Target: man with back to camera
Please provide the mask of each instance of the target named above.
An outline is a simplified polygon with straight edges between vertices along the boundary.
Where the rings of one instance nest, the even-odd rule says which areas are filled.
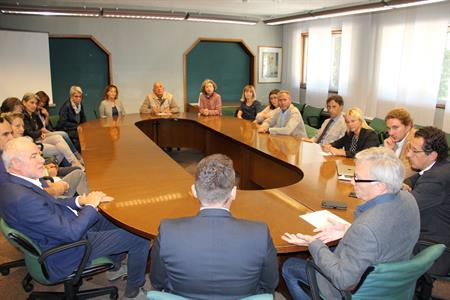
[[[448,153],[449,149],[445,133],[440,129],[433,127],[424,127],[419,129],[415,132],[414,137],[411,141],[407,156],[410,161],[411,167],[420,171],[420,172],[406,179],[407,189],[414,195],[419,207],[421,219],[421,227],[420,240],[445,244],[448,248],[450,245],[450,162],[448,158]],[[428,272],[435,275],[448,275],[450,271],[450,255],[445,251],[444,254],[436,261]],[[418,252],[424,247],[418,244],[413,252]]]
[[[267,225],[262,223],[237,219],[232,216],[229,210],[236,195],[235,176],[232,161],[223,154],[215,154],[202,159],[198,164],[195,177],[195,183],[192,187],[192,193],[200,202],[200,211],[197,216],[177,219],[168,219],[161,221],[158,236],[152,248],[151,279],[152,286],[156,289],[194,299],[238,299],[260,293],[273,293],[278,283],[278,274],[276,252]]]
[[[344,116],[342,112],[344,104],[343,98],[339,95],[333,95],[328,97],[326,101],[327,108],[330,118],[326,119],[323,123],[321,127],[315,136],[311,138],[305,137],[301,139],[304,141],[321,144],[330,144],[344,136],[347,128]]]
[[[379,147],[374,147],[359,152],[356,156],[355,176],[352,181],[356,194],[365,203],[355,208],[355,219],[352,225],[344,224],[330,221],[330,225],[314,230],[318,233],[314,236],[286,233],[282,238],[290,243],[302,246],[308,246],[309,251],[315,263],[337,288],[346,291],[350,291],[356,287],[363,274],[369,266],[380,263],[408,260],[419,237],[420,225],[419,209],[413,196],[409,192],[401,191],[404,169],[402,162],[397,158],[392,150]],[[284,264],[282,270],[283,276],[291,295],[295,299],[310,299],[308,295],[298,285],[299,280],[307,284],[308,280],[306,273],[306,261],[298,258],[290,258]],[[340,299],[339,291],[335,288],[321,275],[316,272],[317,282],[321,293],[327,299]],[[334,251],[330,251],[325,243],[342,238]]]
[[[151,113],[155,114],[162,113],[171,114],[179,112],[179,109],[173,96],[173,95],[165,91],[164,85],[160,82],[156,81],[153,85],[152,93],[148,94],[144,100],[140,108],[140,113]]]
[[[147,299],[141,288],[145,282],[144,272],[149,251],[149,241],[117,227],[97,212],[98,205],[103,202],[108,202],[113,199],[101,192],[92,192],[87,195],[65,199],[55,199],[43,190],[42,185],[38,179],[44,175],[44,160],[41,156],[38,148],[29,138],[20,137],[8,142],[5,146],[2,156],[3,162],[8,172],[7,178],[0,185],[0,211],[6,223],[11,227],[23,233],[29,238],[43,251],[64,244],[86,239],[90,242],[92,249],[89,262],[95,258],[108,255],[117,265],[117,271],[110,271],[108,278],[114,279],[128,273],[128,277],[124,299]],[[47,257],[46,261],[50,281],[54,282],[71,274],[79,264],[84,252],[84,248],[78,246]],[[120,264],[124,252],[128,253],[128,269]]]
[[[305,126],[301,115],[299,110],[293,105],[289,92],[285,90],[283,90],[278,93],[278,99],[279,107],[275,111],[272,117],[264,121],[262,125],[259,125],[258,132],[263,133],[267,133],[279,135],[289,135],[302,137],[306,137]]]

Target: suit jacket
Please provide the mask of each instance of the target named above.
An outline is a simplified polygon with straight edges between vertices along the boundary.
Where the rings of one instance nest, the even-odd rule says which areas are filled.
[[[351,144],[354,133],[347,131],[343,137],[336,141],[330,144],[336,148],[344,148],[346,153],[346,157],[352,158],[359,152],[363,150],[371,147],[375,147],[379,146],[379,140],[377,135],[374,130],[369,129],[361,128],[358,139],[355,152],[350,151]]]
[[[397,194],[394,201],[379,203],[366,210],[358,216],[339,243],[334,252],[330,251],[327,246],[319,240],[313,241],[309,246],[309,250],[315,262],[325,274],[340,289],[348,290],[356,286],[365,270],[370,266],[378,263],[408,260],[419,237],[420,225],[419,209],[411,193],[402,191]],[[324,278],[318,273],[317,279],[320,290],[326,299],[340,299],[338,291]]]
[[[76,206],[75,198],[61,199],[55,199],[39,187],[19,177],[8,174],[7,178],[4,182],[0,183],[0,214],[9,226],[21,232],[31,239],[43,252],[51,248],[65,243],[74,242],[85,238],[87,230],[97,221],[97,212],[92,206],[86,206],[80,209]],[[84,249],[80,247],[70,249],[48,257],[46,261],[49,275],[51,281],[55,281],[72,273],[80,261],[83,255]],[[71,210],[68,207],[78,211],[78,216]]]
[[[278,273],[276,253],[267,225],[262,223],[235,219],[228,211],[221,209],[206,209],[200,211],[197,216],[178,219],[164,220],[160,223],[159,235],[152,248],[151,281],[153,287],[160,289],[192,299],[236,299],[260,293],[272,293],[278,283]]]
[[[86,117],[84,111],[83,105],[81,104],[80,118],[80,122],[77,122],[76,115],[76,113],[71,104],[71,100],[67,100],[61,107],[59,111],[59,118],[57,126],[58,130],[62,130],[67,132],[76,130],[78,126],[79,125],[85,122],[86,122]]]
[[[448,248],[450,245],[450,161],[448,160],[437,161],[430,170],[424,172],[423,175],[417,174],[413,175],[405,181],[412,189],[412,193],[416,199],[420,210],[421,222],[421,230],[420,239],[445,244]],[[448,274],[450,271],[450,255],[446,253],[432,266],[431,272],[438,274]]]
[[[112,109],[113,107],[111,102],[105,99],[103,100],[102,100],[99,106],[99,115],[101,118],[108,117],[112,117]],[[115,101],[116,109],[118,110],[119,116],[127,114],[126,113],[124,107],[121,101],[117,99]]]
[[[161,112],[168,108],[170,109],[171,113],[178,113],[179,109],[177,104],[172,94],[167,92],[164,92],[162,98],[163,99],[162,103],[161,103],[156,95],[152,92],[153,93],[148,94],[144,100],[140,108],[140,113],[152,113],[152,109],[154,108],[158,108]]]
[[[321,139],[320,144],[329,144],[339,139],[344,136],[347,130],[347,126],[346,125],[344,116],[341,114],[340,116],[336,117],[333,124],[331,124],[326,133],[324,137]],[[327,118],[324,122],[319,130],[315,136],[315,142],[317,142],[317,139],[321,136],[323,131],[324,131],[331,119],[332,118]]]
[[[302,137],[307,137],[304,122],[299,110],[295,106],[291,104],[289,108],[285,111],[283,116],[281,108],[275,109],[273,116],[270,118],[265,120],[261,126],[267,130],[268,129],[271,134],[286,135],[290,135]]]

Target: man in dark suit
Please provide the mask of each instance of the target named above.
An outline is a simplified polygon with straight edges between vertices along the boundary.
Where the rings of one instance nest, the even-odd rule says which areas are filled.
[[[128,253],[128,279],[124,299],[145,299],[145,294],[140,288],[145,283],[144,273],[149,250],[149,242],[144,239],[117,227],[97,212],[98,205],[103,202],[108,202],[113,199],[100,192],[94,192],[74,198],[62,199],[55,199],[43,190],[42,185],[39,179],[44,173],[44,161],[36,145],[28,137],[21,137],[8,142],[4,148],[2,158],[8,174],[6,180],[0,184],[0,214],[11,227],[21,232],[30,238],[44,251],[59,245],[85,239],[91,243],[92,251],[89,259],[109,255],[119,265],[124,252]],[[84,252],[82,247],[74,248],[49,256],[46,260],[50,280],[55,281],[72,273],[79,264]]]
[[[448,146],[445,133],[440,129],[433,127],[425,127],[418,130],[411,141],[409,150],[407,154],[412,168],[421,171],[410,177],[405,181],[417,201],[420,210],[421,220],[421,229],[420,240],[442,243],[449,247],[450,245],[450,162],[448,159]],[[446,251],[428,272],[438,275],[447,275],[450,271],[450,255]],[[417,252],[423,248],[419,244],[414,251]]]
[[[201,207],[198,216],[161,221],[159,233],[152,250],[151,279],[152,286],[156,289],[194,299],[237,299],[260,293],[273,293],[278,283],[278,275],[276,253],[267,225],[262,223],[237,219],[232,216],[229,209],[236,195],[235,174],[231,159],[218,153],[205,158],[198,164],[196,172],[195,183],[192,187],[192,194],[199,199]]]

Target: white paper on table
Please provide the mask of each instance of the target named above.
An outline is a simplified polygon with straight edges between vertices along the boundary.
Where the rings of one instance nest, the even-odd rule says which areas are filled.
[[[302,215],[300,215],[300,218],[304,219],[304,220],[312,225],[316,228],[324,227],[325,226],[329,224],[328,219],[329,218],[336,220],[338,222],[347,224],[351,225],[351,223],[350,223],[327,210],[321,210],[319,211],[318,211]]]

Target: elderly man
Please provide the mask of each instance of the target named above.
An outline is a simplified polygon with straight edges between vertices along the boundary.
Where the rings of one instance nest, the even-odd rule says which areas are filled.
[[[282,135],[290,135],[302,137],[307,137],[304,124],[300,111],[296,107],[292,105],[291,97],[288,91],[283,90],[278,93],[278,99],[279,107],[275,111],[272,117],[264,121],[262,125],[261,124],[257,132],[263,133],[267,132],[271,134]]]
[[[313,138],[302,138],[303,141],[311,142],[325,145],[330,144],[344,136],[347,129],[345,119],[342,113],[343,108],[344,104],[343,98],[339,95],[331,95],[326,101],[327,110],[329,114],[330,118],[324,121],[321,127],[317,133]]]
[[[165,88],[161,82],[158,81],[153,84],[153,90],[145,99],[140,108],[140,113],[151,113],[155,114],[162,113],[171,114],[179,112],[179,109],[174,98],[171,93],[165,92]]]
[[[442,243],[449,247],[450,245],[450,162],[448,159],[448,146],[445,133],[440,129],[433,127],[425,127],[416,131],[413,138],[410,143],[407,156],[409,158],[412,168],[420,170],[420,172],[406,179],[407,183],[419,206],[421,219],[421,229],[420,240],[428,241],[436,243]],[[430,273],[438,275],[447,275],[450,271],[450,254],[444,253],[430,270]],[[422,248],[419,244],[414,251],[418,251]]]
[[[201,207],[197,216],[170,220],[163,220],[160,225],[159,234],[152,249],[151,282],[154,288],[186,297],[190,299],[238,299],[260,293],[272,293],[278,283],[278,277],[276,253],[267,225],[262,223],[237,219],[232,216],[229,210],[236,194],[235,175],[231,159],[221,154],[216,154],[205,158],[198,164],[192,192],[195,197],[199,199]]]
[[[40,156],[39,149],[30,139],[23,137],[8,141],[1,156],[8,173],[7,179],[0,184],[0,210],[5,221],[13,228],[23,233],[44,251],[61,244],[74,242],[83,239],[87,239],[93,247],[89,260],[102,256],[109,255],[118,264],[117,271],[109,274],[109,279],[126,273],[126,266],[120,267],[120,261],[123,257],[123,253],[128,252],[128,279],[124,299],[145,299],[145,295],[141,288],[145,281],[144,276],[149,247],[148,241],[114,225],[97,212],[98,205],[103,202],[108,202],[113,199],[100,192],[93,192],[79,197],[66,199],[55,199],[43,190],[39,178],[43,176],[44,170],[44,159]],[[71,248],[59,254],[50,256],[46,260],[50,281],[56,281],[71,274],[79,264],[84,252],[83,248]]]
[[[413,126],[413,121],[408,111],[403,108],[394,108],[388,112],[385,118],[385,123],[388,129],[389,137],[384,140],[384,147],[388,148],[394,151],[403,163],[405,167],[405,178],[409,177],[416,173],[412,168],[407,155],[411,140],[412,140],[416,131]]]
[[[319,233],[314,236],[286,233],[282,238],[290,243],[303,246],[307,246],[315,262],[336,287],[342,290],[351,290],[357,285],[366,269],[370,266],[379,263],[408,260],[419,237],[420,225],[419,209],[414,198],[409,192],[401,191],[404,168],[402,163],[391,150],[383,148],[370,148],[359,152],[356,156],[355,176],[352,181],[357,197],[366,202],[355,209],[355,220],[351,226],[333,222],[328,226],[315,230]],[[296,258],[290,258],[283,266],[283,276],[290,292],[294,299],[310,299],[297,284],[299,279],[307,284],[306,267],[306,261]],[[317,279],[320,291],[326,299],[339,299],[339,292],[325,278],[318,274]],[[343,237],[333,253],[324,243]]]

